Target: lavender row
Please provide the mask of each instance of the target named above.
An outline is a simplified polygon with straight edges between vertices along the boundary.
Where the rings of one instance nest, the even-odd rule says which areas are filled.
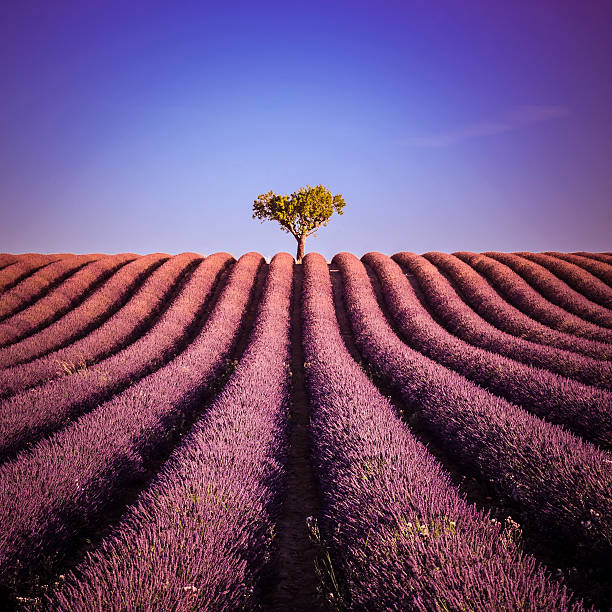
[[[0,253],[0,271],[10,265],[18,261],[18,256],[12,254],[4,253]]]
[[[610,364],[570,352],[546,346],[503,332],[489,323],[463,302],[449,282],[436,267],[423,257],[403,251],[391,258],[416,277],[429,306],[444,326],[457,336],[469,343],[529,365],[548,370],[560,375],[586,384],[599,386],[608,389],[612,388],[612,370]],[[603,360],[609,352],[598,355]]]
[[[137,255],[129,254],[120,254],[111,256],[106,256],[84,267],[38,301],[0,323],[0,346],[18,342],[22,338],[39,330],[49,325],[68,312],[87,296],[88,291],[105,280],[123,266],[137,259]]]
[[[13,344],[0,349],[0,367],[5,368],[32,360],[68,345],[102,323],[129,299],[136,288],[158,267],[170,257],[167,255],[157,253],[143,256],[123,266],[89,295],[86,299],[57,319],[58,312],[43,313],[42,317],[54,319],[52,323],[40,330],[40,320],[34,320],[26,310],[5,321],[0,327],[6,324],[15,336],[22,336],[21,341],[14,337]]]
[[[424,426],[452,458],[487,482],[504,498],[511,499],[533,526],[544,531],[552,532],[579,546],[585,546],[608,553],[612,551],[612,455],[496,396],[408,347],[394,334],[379,307],[363,266],[353,255],[343,253],[335,256],[333,261],[343,272],[344,296],[357,345],[368,363],[402,395],[404,402],[419,414]]]
[[[595,259],[611,266],[612,266],[612,253],[590,253],[586,251],[579,251],[575,253],[568,253],[574,255],[579,255],[582,257],[586,257],[590,259]],[[546,255],[552,255],[552,252],[547,252]]]
[[[61,259],[43,267],[11,289],[4,293],[0,305],[0,318],[4,319],[34,302],[44,295],[49,289],[65,280],[71,275],[87,264],[100,258],[96,255],[74,255]]]
[[[593,276],[604,282],[608,287],[612,287],[612,258],[609,254],[584,252],[565,253],[551,252],[545,252],[544,255],[551,255],[569,262],[587,271]]]
[[[332,559],[327,568],[334,575],[329,582],[338,584],[331,601],[338,609],[371,610],[508,610],[512,609],[549,610],[583,609],[560,585],[550,579],[531,557],[523,555],[514,540],[487,516],[466,504],[451,484],[447,474],[396,415],[388,400],[380,394],[349,354],[340,335],[333,304],[328,268],[322,256],[310,253],[304,259],[305,275],[303,294],[304,349],[307,362],[307,387],[312,409],[313,454],[323,501],[322,540]]]
[[[511,334],[540,344],[595,357],[609,353],[609,346],[603,343],[577,337],[570,334],[554,330],[528,316],[510,304],[489,284],[487,280],[466,263],[453,255],[436,252],[423,254],[425,257],[447,275],[458,288],[462,295],[474,310],[484,318],[497,327]]]
[[[185,253],[170,258],[152,273],[124,306],[107,319],[104,323],[82,338],[61,349],[45,354],[45,356],[23,364],[0,370],[0,399],[56,377],[81,371],[121,349],[134,340],[147,324],[162,308],[177,284],[183,280],[186,273],[201,261],[202,257],[192,253]]]
[[[413,348],[441,364],[456,371],[482,387],[515,403],[554,423],[565,425],[574,432],[608,449],[612,448],[612,424],[609,411],[612,404],[612,393],[563,378],[548,371],[532,367],[469,344],[453,335],[437,324],[421,303],[400,267],[390,258],[378,253],[368,253],[361,259],[365,264],[371,266],[379,278],[385,302],[405,341]]]
[[[289,355],[289,303],[291,294],[293,258],[286,254],[278,254],[273,259],[249,344],[235,372],[203,418],[175,451],[160,473],[108,538],[71,574],[49,601],[51,609],[129,609],[192,610],[251,609],[257,607],[259,579],[269,556],[283,483],[289,389],[287,370]]]
[[[255,277],[264,259],[259,254],[249,253],[241,258],[232,271],[228,285],[202,331],[185,351],[170,363],[64,429],[0,467],[0,524],[4,527],[0,534],[0,585],[13,590],[37,572],[60,561],[70,546],[74,547],[82,529],[91,529],[130,484],[143,474],[152,452],[160,453],[176,426],[200,408],[202,399],[219,374],[237,338],[249,301]]]
[[[17,261],[9,264],[0,271],[0,292],[4,292],[16,285],[39,269],[61,258],[53,255],[44,255],[31,253],[31,254],[22,255]]]
[[[519,267],[527,274],[540,279],[538,289],[543,294],[552,301],[556,301],[559,305],[595,323],[608,327],[612,326],[612,313],[610,309],[596,303],[566,283],[541,264],[512,253],[486,253],[502,261],[502,257],[513,264],[516,272]],[[583,281],[592,277],[587,268],[582,270],[586,273],[582,274]],[[600,262],[594,262],[586,258],[577,258],[585,261],[589,264],[593,264],[597,266]]]
[[[72,374],[18,394],[0,403],[0,459],[12,455],[24,447],[55,430],[71,419],[90,410],[102,401],[158,369],[175,356],[188,341],[192,327],[199,325],[199,321],[210,304],[212,292],[218,278],[233,258],[225,253],[217,253],[204,260],[193,273],[185,285],[167,309],[149,331],[129,346],[92,366],[76,365]],[[7,375],[2,377],[3,391],[23,381],[23,365],[0,372]],[[111,343],[114,332],[113,327],[107,327],[99,340]],[[95,339],[99,336],[94,332],[82,340]]]
[[[527,259],[536,262],[549,270],[577,291],[593,301],[607,308],[612,308],[612,288],[599,278],[575,263],[575,256],[571,254],[555,253],[546,254],[542,253],[519,252],[515,254]],[[599,269],[603,271],[609,269],[602,263]]]
[[[605,308],[589,300],[574,290],[549,271],[536,263],[512,254],[488,252],[480,255],[473,253],[455,253],[455,255],[476,269],[492,283],[513,304],[529,316],[557,330],[600,342],[612,342],[612,330],[603,328],[612,326],[612,312]]]

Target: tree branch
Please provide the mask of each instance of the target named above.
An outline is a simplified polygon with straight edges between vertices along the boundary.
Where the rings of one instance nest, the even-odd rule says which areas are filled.
[[[297,240],[298,238],[298,236],[294,229],[289,223],[285,222],[280,222],[281,226],[285,227]]]
[[[308,232],[306,234],[307,237],[311,235],[317,231],[321,227],[322,223],[319,223],[317,226]]]

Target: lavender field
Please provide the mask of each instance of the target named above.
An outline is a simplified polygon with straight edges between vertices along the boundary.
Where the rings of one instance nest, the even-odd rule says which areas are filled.
[[[0,608],[23,610],[542,610],[612,609],[612,255],[608,253],[454,253],[338,254],[330,262],[312,252],[298,265],[284,252],[269,261],[253,251],[236,259],[228,254],[0,254]]]

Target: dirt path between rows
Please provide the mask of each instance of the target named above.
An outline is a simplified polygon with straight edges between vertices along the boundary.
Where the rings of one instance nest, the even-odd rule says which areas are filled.
[[[310,435],[310,413],[304,375],[304,358],[302,344],[302,291],[303,269],[301,264],[294,264],[293,290],[291,308],[291,404],[289,418],[286,494],[281,516],[277,524],[278,534],[277,571],[276,580],[264,602],[264,610],[309,611],[322,609],[323,605],[318,590],[319,580],[315,570],[316,549],[311,541],[306,520],[309,516],[318,516],[319,502],[316,482],[311,464]]]

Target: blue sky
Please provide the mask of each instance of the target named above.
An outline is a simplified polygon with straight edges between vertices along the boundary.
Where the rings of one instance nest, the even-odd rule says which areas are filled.
[[[436,2],[123,2],[90,0],[86,2],[5,2],[0,10],[0,62],[2,69],[0,168],[2,218],[0,250],[8,252],[228,251],[236,255],[253,249],[269,256],[282,249],[294,253],[295,241],[275,225],[251,220],[252,199],[265,192],[290,193],[302,185],[323,183],[346,198],[345,215],[333,218],[306,247],[330,256],[337,252],[459,250],[612,250],[612,104],[610,3],[553,1],[528,3]]]

